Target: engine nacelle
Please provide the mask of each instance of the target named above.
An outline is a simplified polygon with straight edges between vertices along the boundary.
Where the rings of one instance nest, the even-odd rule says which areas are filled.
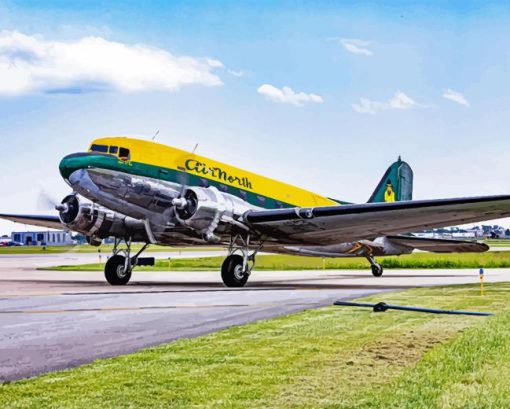
[[[221,221],[228,222],[241,225],[236,220],[247,211],[253,208],[246,202],[235,196],[218,191],[215,187],[204,188],[194,187],[188,187],[182,197],[174,200],[174,204],[176,208],[176,217],[180,223],[202,234],[205,241],[216,241],[219,239],[214,233],[220,225]]]
[[[76,195],[70,195],[65,197],[57,208],[60,212],[59,216],[62,223],[72,230],[83,234],[97,242],[97,241],[110,236],[121,238],[130,237],[136,241],[147,241],[147,235],[144,223],[140,221],[89,203],[81,203],[79,199]]]

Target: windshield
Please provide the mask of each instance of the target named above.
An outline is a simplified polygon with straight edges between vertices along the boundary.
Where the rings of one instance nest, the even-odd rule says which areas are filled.
[[[121,160],[128,161],[130,160],[130,150],[126,148],[117,146],[111,146],[99,144],[92,144],[88,152],[92,152],[108,154],[120,158]]]

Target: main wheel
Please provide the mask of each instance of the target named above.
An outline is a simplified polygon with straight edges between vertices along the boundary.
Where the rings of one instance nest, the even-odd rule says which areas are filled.
[[[108,259],[106,263],[104,273],[105,271],[105,277],[108,283],[112,285],[124,285],[128,283],[131,277],[131,270],[125,272],[125,257],[120,255],[115,255]]]
[[[383,267],[379,264],[375,264],[371,266],[373,276],[377,277],[381,277],[383,273]]]
[[[227,287],[243,287],[248,280],[249,275],[243,271],[243,258],[239,255],[229,255],[225,260],[222,265],[221,274],[223,282]]]

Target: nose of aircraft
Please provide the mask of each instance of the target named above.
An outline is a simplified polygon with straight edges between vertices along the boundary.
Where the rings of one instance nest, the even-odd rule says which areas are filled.
[[[77,170],[87,167],[87,160],[90,155],[87,153],[74,153],[76,154],[71,154],[64,157],[61,161],[59,165],[60,174],[61,174],[63,178],[67,180],[72,173]]]

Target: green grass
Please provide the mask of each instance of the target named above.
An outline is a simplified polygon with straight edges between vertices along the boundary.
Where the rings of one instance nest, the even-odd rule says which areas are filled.
[[[405,312],[373,313],[366,309],[331,307],[309,311],[232,328],[199,338],[182,340],[129,355],[100,361],[77,368],[0,386],[0,400],[2,408],[96,408],[150,407],[237,408],[375,408],[509,408],[510,384],[510,306],[508,302],[510,283],[486,284],[486,294],[480,297],[477,286],[459,286],[415,289],[398,293],[385,293],[363,299],[367,301],[383,301],[407,305],[499,312],[497,317],[445,316]]]
[[[99,251],[103,254],[110,254],[113,249],[113,245],[103,245],[99,247],[95,247],[88,245],[77,245],[75,246],[45,246],[47,247],[33,246],[5,247],[0,247],[0,256],[3,254],[55,254],[71,252],[74,253],[98,253]],[[221,248],[215,247],[172,247],[156,245],[150,245],[146,251],[151,252],[187,251],[201,251],[218,250]],[[136,251],[142,247],[142,244],[136,243],[132,245],[132,249]]]
[[[494,318],[475,328],[470,329],[456,339],[430,351],[416,367],[409,369],[395,381],[376,393],[371,392],[369,398],[375,407],[424,408],[510,408],[510,314],[506,313]]]
[[[510,251],[497,252],[454,254],[417,253],[409,255],[385,257],[380,257],[376,259],[387,269],[450,269],[473,268],[501,268],[510,267]],[[369,262],[363,258],[347,258],[325,259],[313,257],[282,255],[258,255],[255,270],[315,270],[323,268],[323,262],[326,269],[369,269]],[[156,260],[156,267],[138,267],[137,271],[213,271],[219,270],[224,259],[223,257],[204,257],[204,258]],[[43,268],[49,270],[67,270],[90,271],[102,270],[105,265],[94,264],[62,266]]]
[[[490,239],[483,241],[485,243],[491,247],[510,247],[510,239]]]

